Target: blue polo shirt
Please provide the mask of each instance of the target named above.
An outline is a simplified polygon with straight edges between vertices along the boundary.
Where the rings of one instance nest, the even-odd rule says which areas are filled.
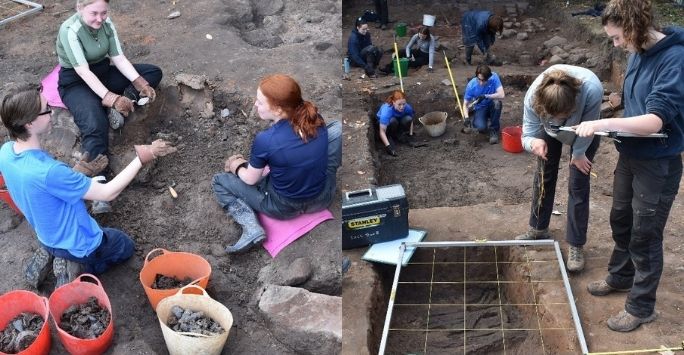
[[[289,120],[281,119],[268,129],[257,134],[252,146],[249,163],[253,168],[263,169],[267,164],[270,168],[270,180],[275,191],[282,196],[296,200],[307,199],[319,195],[325,186],[326,176],[328,141],[328,134],[325,126],[318,127],[316,137],[310,138],[306,142],[296,134]]]
[[[487,81],[484,85],[480,85],[477,76],[470,80],[466,87],[464,97],[466,101],[472,101],[476,98],[481,95],[492,94],[496,93],[497,89],[502,86],[499,76],[495,73],[492,73],[492,75]],[[477,104],[473,109],[478,110],[484,108],[491,104],[492,100],[490,99],[484,99]]]
[[[388,103],[384,103],[380,108],[376,115],[380,125],[388,126],[393,118],[399,118],[407,116],[414,117],[414,111],[411,105],[407,103],[404,107],[404,111],[397,111],[394,106]]]

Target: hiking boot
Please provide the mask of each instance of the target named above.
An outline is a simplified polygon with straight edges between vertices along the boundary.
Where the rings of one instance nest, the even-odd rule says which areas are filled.
[[[614,292],[628,292],[631,288],[616,288],[609,285],[607,283],[605,280],[601,280],[597,281],[593,281],[587,285],[587,290],[591,295],[596,296],[604,296]]]
[[[568,271],[573,272],[578,272],[583,270],[585,263],[584,257],[583,250],[581,246],[570,246],[568,250],[568,259],[566,265]]]
[[[623,310],[618,314],[608,319],[607,324],[610,329],[614,331],[624,332],[628,332],[638,328],[641,324],[648,323],[656,319],[658,317],[654,309],[652,314],[644,318],[634,316]]]
[[[110,108],[108,114],[108,116],[110,127],[114,130],[118,129],[122,127],[124,123],[124,117],[121,113],[116,110],[112,108]]]
[[[53,272],[55,276],[56,280],[55,289],[60,287],[72,281],[78,277],[82,272],[82,264],[61,258],[54,258],[53,263]]]
[[[530,228],[525,234],[519,235],[514,238],[517,240],[529,240],[546,239],[550,238],[550,237],[548,233],[548,228],[542,229],[543,230],[539,230],[532,228]]]
[[[35,289],[44,281],[48,274],[50,269],[49,267],[52,261],[53,257],[49,252],[42,247],[39,247],[33,254],[27,263],[25,271],[25,278],[27,283]]]
[[[499,142],[498,132],[496,131],[490,131],[489,134],[489,144],[498,144]]]
[[[105,201],[93,201],[91,207],[91,213],[94,214],[101,214],[108,213],[112,212],[112,208],[109,202]]]

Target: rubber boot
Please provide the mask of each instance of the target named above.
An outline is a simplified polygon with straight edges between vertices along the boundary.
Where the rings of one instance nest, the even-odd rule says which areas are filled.
[[[249,250],[252,246],[261,244],[265,239],[265,232],[259,223],[253,210],[241,199],[235,199],[234,201],[228,204],[228,212],[238,224],[242,225],[242,233],[238,242],[231,246],[230,245],[225,248],[226,252],[230,254],[235,253],[243,253]]]

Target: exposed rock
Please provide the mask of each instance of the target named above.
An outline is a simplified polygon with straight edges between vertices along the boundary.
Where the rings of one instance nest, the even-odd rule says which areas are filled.
[[[564,38],[559,36],[555,36],[550,39],[544,42],[544,47],[549,48],[551,48],[555,46],[561,46],[567,43],[568,41]]]
[[[571,54],[567,59],[569,64],[579,64],[583,62],[586,58],[584,54]]]
[[[519,64],[523,66],[534,66],[535,64],[535,62],[533,56],[529,54],[521,54],[519,57]]]
[[[520,41],[523,41],[528,39],[529,37],[528,33],[526,32],[521,32],[517,34],[516,39]]]
[[[175,76],[175,79],[178,84],[182,84],[196,90],[200,90],[204,89],[206,84],[207,78],[203,75],[196,75],[184,73],[180,73]]]
[[[303,289],[285,286],[268,285],[259,299],[259,309],[264,317],[269,322],[271,332],[278,340],[292,348],[296,353],[313,354],[336,354],[341,351],[342,331],[342,298],[309,292]]]
[[[504,22],[503,25],[505,29],[511,29],[513,26],[513,22]]]
[[[512,29],[505,29],[504,31],[503,29],[502,35],[501,33],[502,38],[509,38],[515,36],[517,33],[517,31]]]
[[[551,48],[550,51],[551,54],[554,55],[562,57],[563,54],[567,54],[566,53],[562,48],[558,46],[555,46]]]
[[[4,233],[17,227],[21,223],[22,219],[4,202],[0,202],[0,233]]]
[[[273,0],[269,1],[255,1],[254,4],[256,8],[258,15],[267,16],[275,15],[282,11],[284,5],[283,0]]]
[[[564,63],[564,60],[560,56],[554,55],[548,60],[548,63],[549,65],[560,64]]]
[[[310,277],[312,273],[312,269],[311,262],[309,258],[296,258],[289,267],[284,274],[283,285],[288,286],[296,286],[302,284],[307,281]]]

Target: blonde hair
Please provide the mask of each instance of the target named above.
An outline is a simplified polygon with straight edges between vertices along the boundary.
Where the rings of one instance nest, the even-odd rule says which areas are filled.
[[[554,116],[573,112],[577,95],[580,91],[581,81],[571,76],[563,70],[554,70],[543,75],[543,79],[535,91],[532,103],[534,112],[541,117]]]
[[[77,8],[87,6],[99,0],[77,0],[77,5],[76,3]],[[108,5],[110,1],[108,0],[104,0]]]
[[[653,16],[651,0],[611,0],[603,11],[602,20],[603,27],[609,23],[623,30],[625,41],[633,46],[638,53],[644,53],[643,45],[648,42],[649,29],[652,28],[659,31],[659,27],[655,22]]]

